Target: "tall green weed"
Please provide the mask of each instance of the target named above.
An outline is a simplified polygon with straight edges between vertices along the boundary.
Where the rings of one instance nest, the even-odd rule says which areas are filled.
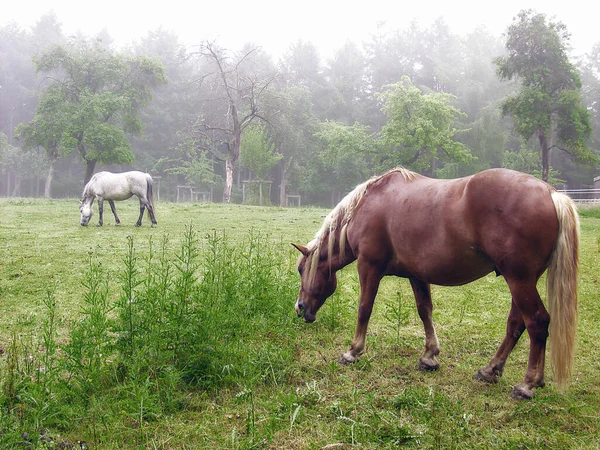
[[[94,441],[109,424],[121,423],[121,432],[143,445],[147,443],[140,428],[164,415],[185,407],[186,392],[191,387],[213,391],[227,384],[245,391],[254,389],[257,383],[278,384],[286,379],[294,349],[285,347],[289,334],[295,330],[291,308],[283,299],[293,298],[294,266],[289,256],[263,234],[252,230],[243,240],[232,243],[226,234],[210,233],[201,240],[191,226],[186,227],[178,249],[171,254],[169,239],[165,236],[158,244],[150,240],[147,251],[140,256],[132,236],[127,238],[118,275],[110,273],[91,253],[81,284],[82,294],[81,308],[71,326],[67,342],[58,342],[56,338],[56,314],[60,304],[50,292],[43,301],[45,311],[39,334],[30,342],[23,342],[15,336],[0,364],[0,429],[0,443],[22,441],[22,432],[32,442],[43,437],[41,431],[47,428],[66,429],[74,422],[86,425]]]

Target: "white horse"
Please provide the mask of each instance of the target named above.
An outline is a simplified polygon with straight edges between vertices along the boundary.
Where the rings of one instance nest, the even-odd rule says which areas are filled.
[[[140,199],[140,216],[135,226],[141,226],[145,208],[147,208],[153,227],[157,226],[157,222],[154,215],[153,200],[153,180],[149,174],[138,171],[132,171],[120,173],[113,173],[104,171],[96,173],[86,185],[83,192],[83,197],[80,203],[81,218],[80,222],[82,226],[87,226],[93,214],[93,202],[95,198],[98,202],[99,212],[99,221],[97,226],[103,226],[103,204],[104,200],[108,201],[116,221],[116,225],[120,225],[120,221],[114,204],[114,200],[125,200],[135,195]]]

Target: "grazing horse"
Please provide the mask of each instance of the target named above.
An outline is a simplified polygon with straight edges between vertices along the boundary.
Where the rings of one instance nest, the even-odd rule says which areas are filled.
[[[355,362],[364,350],[368,323],[381,279],[388,274],[408,278],[416,300],[417,309],[425,329],[425,351],[419,362],[419,367],[426,370],[438,369],[439,344],[432,320],[431,284],[453,286],[466,284],[493,272],[504,277],[512,297],[505,338],[489,363],[478,371],[474,378],[488,383],[497,382],[502,373],[507,359],[522,333],[527,329],[530,339],[528,367],[523,382],[513,388],[513,398],[531,399],[536,388],[544,386],[545,347],[550,327],[550,345],[554,378],[559,387],[564,387],[571,376],[577,316],[577,286],[579,231],[579,220],[575,205],[570,198],[532,176],[506,169],[492,169],[464,178],[449,180],[430,179],[400,167],[357,186],[329,213],[315,237],[306,247],[293,244],[302,254],[298,263],[301,285],[295,310],[307,322],[313,322],[319,309],[337,287],[336,272],[356,260],[360,285],[360,299],[356,332],[350,347],[340,358],[342,364]],[[549,313],[544,306],[536,287],[538,280],[547,268]]]
[[[86,185],[83,192],[83,197],[80,203],[81,218],[80,222],[82,226],[87,226],[93,214],[93,203],[95,198],[98,202],[99,212],[99,221],[97,226],[103,226],[103,204],[104,200],[108,201],[115,218],[116,225],[120,225],[120,221],[114,204],[114,200],[125,200],[135,195],[139,198],[140,204],[140,214],[137,222],[134,226],[141,226],[145,208],[147,208],[153,227],[157,225],[154,213],[153,200],[153,180],[149,174],[138,171],[132,171],[120,173],[113,173],[104,171],[94,174],[90,180]]]

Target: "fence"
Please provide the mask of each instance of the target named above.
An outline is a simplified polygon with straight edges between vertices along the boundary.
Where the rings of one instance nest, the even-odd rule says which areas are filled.
[[[580,204],[593,204],[597,203],[600,204],[600,189],[575,189],[571,190],[559,190],[569,196],[573,199],[575,203]]]

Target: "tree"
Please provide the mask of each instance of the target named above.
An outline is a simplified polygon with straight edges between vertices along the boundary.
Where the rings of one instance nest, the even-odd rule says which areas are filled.
[[[20,124],[16,129],[16,137],[22,144],[25,149],[36,150],[41,147],[45,150],[48,163],[46,179],[44,191],[44,196],[49,198],[51,191],[51,185],[54,173],[54,166],[59,157],[63,156],[69,152],[60,145],[63,137],[63,131],[70,125],[65,121],[69,118],[62,114],[63,100],[63,96],[56,90],[49,88],[42,97],[38,106],[36,114],[31,122],[24,124]]]
[[[279,206],[285,206],[288,184],[297,172],[298,167],[309,162],[312,158],[315,140],[313,136],[316,129],[317,120],[313,115],[310,89],[307,86],[292,84],[288,86],[280,86],[269,92],[265,99],[265,106],[269,115],[269,138],[274,143],[276,152],[281,154],[282,158],[279,162]]]
[[[326,178],[331,189],[346,192],[367,178],[369,170],[368,163],[375,151],[377,144],[373,137],[368,131],[368,128],[357,123],[351,126],[347,126],[340,123],[327,121],[321,124],[320,129],[315,136],[321,140],[323,150],[320,154],[323,167],[328,175]]]
[[[576,161],[589,164],[595,164],[597,159],[586,145],[585,140],[591,132],[589,113],[582,101],[580,92],[581,86],[580,74],[569,60],[566,49],[569,36],[565,26],[559,22],[547,21],[545,14],[538,14],[530,10],[522,10],[508,28],[506,47],[509,55],[495,59],[498,76],[504,80],[519,78],[521,82],[521,90],[518,94],[508,97],[502,104],[503,114],[513,116],[517,133],[526,140],[536,136],[540,144],[542,159],[542,180],[548,181],[550,163],[549,159],[550,151],[555,148],[565,151]]]
[[[583,90],[584,99],[590,113],[593,133],[590,145],[600,150],[600,41],[593,46],[590,53],[586,55],[584,60],[581,65],[582,69]]]
[[[330,120],[342,121],[347,124],[351,124],[359,120],[363,113],[360,102],[365,98],[365,77],[366,59],[364,55],[354,43],[347,41],[340,49],[336,51],[333,57],[329,62],[329,68],[326,72],[330,81],[340,97],[339,106],[331,112]]]
[[[152,102],[141,112],[140,117],[142,121],[143,132],[138,135],[130,136],[133,151],[140,169],[146,169],[153,168],[157,161],[167,156],[177,157],[176,150],[184,148],[187,144],[185,135],[179,132],[196,120],[199,91],[193,88],[196,74],[198,70],[197,61],[188,54],[185,48],[174,33],[160,28],[151,31],[134,47],[135,55],[159,58],[165,69],[165,73],[168,83],[158,86],[155,90]]]
[[[242,135],[241,146],[241,157],[240,161],[241,165],[249,169],[255,178],[259,180],[264,180],[281,159],[282,155],[276,151],[273,142],[268,139],[266,128],[264,124],[253,124],[247,127]]]
[[[76,39],[66,46],[56,46],[35,59],[37,70],[47,74],[49,83],[43,94],[34,120],[21,128],[20,132],[28,146],[43,146],[51,157],[55,157],[59,152],[65,155],[77,150],[86,166],[84,186],[92,176],[97,162],[122,164],[132,162],[133,156],[130,144],[126,138],[126,132],[140,132],[139,112],[152,99],[152,88],[165,81],[163,68],[161,64],[148,57],[135,57],[115,54],[106,48],[97,40]]]
[[[453,126],[454,120],[465,115],[450,104],[454,96],[443,93],[434,93],[424,94],[412,83],[408,77],[403,77],[399,83],[387,86],[379,96],[382,106],[382,110],[388,119],[381,132],[382,137],[389,150],[382,152],[380,164],[386,169],[400,164],[422,171],[428,171],[433,174],[437,160],[453,162],[465,162],[472,161],[473,157],[465,145],[452,139],[458,131]]]
[[[225,186],[223,196],[223,203],[230,203],[235,166],[240,156],[241,137],[244,129],[257,119],[268,121],[268,118],[262,116],[260,106],[261,99],[275,77],[274,72],[264,66],[261,53],[257,48],[246,48],[234,59],[229,58],[226,51],[206,41],[202,47],[201,55],[210,62],[211,68],[201,79],[201,87],[208,87],[207,103],[215,105],[218,111],[210,115],[202,115],[199,119],[194,131],[200,146],[211,152],[219,159],[225,161]]]
[[[12,196],[21,196],[22,181],[26,179],[34,180],[39,180],[38,175],[47,164],[46,158],[44,153],[39,151],[24,152],[23,149],[8,144],[7,136],[0,132],[0,173],[4,171],[6,183],[6,194]],[[32,195],[37,195],[37,187],[31,189]],[[14,183],[12,187],[10,183],[11,175]]]

